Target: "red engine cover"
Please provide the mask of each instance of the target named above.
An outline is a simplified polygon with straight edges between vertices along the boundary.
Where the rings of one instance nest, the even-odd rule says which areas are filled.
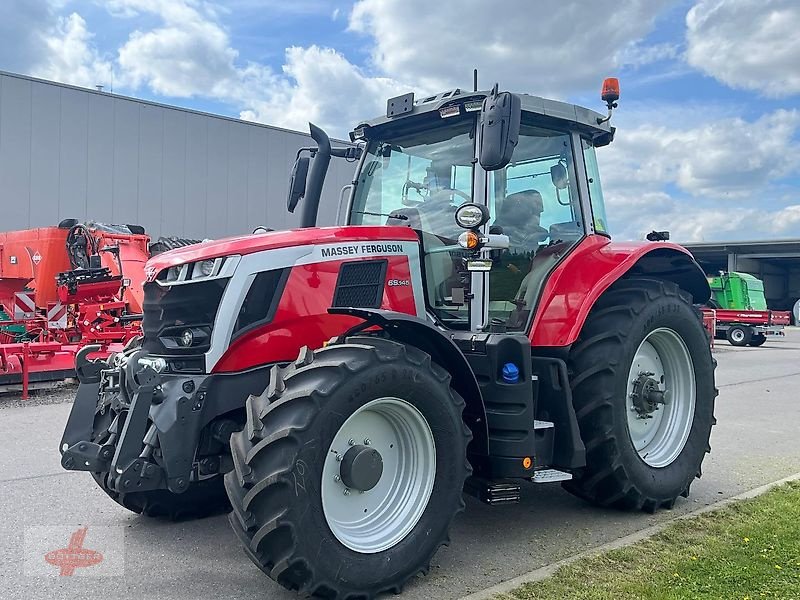
[[[233,239],[223,242],[229,253],[237,246],[240,255],[252,254],[252,241],[261,251],[286,247],[307,245],[323,250],[327,244],[349,244],[360,253],[342,256],[321,253],[307,264],[297,264],[292,268],[282,292],[276,312],[270,322],[235,339],[213,367],[213,372],[236,372],[270,363],[290,361],[295,359],[301,347],[320,348],[331,338],[360,323],[362,319],[341,315],[332,315],[327,312],[333,304],[338,277],[343,263],[381,259],[387,261],[382,287],[380,308],[414,315],[425,315],[421,297],[421,266],[415,252],[419,242],[415,232],[405,227],[347,227],[297,230],[293,232],[279,232],[258,236],[251,236],[249,245]],[[413,255],[402,253],[381,253],[381,244],[372,245],[364,242],[393,242],[403,242],[408,250],[413,242]],[[222,250],[207,245],[196,250],[198,254],[215,254]],[[414,295],[415,286],[418,292],[419,304]],[[154,258],[148,265],[158,264]]]

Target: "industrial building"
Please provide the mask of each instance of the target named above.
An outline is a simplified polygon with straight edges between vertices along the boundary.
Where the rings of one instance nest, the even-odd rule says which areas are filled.
[[[286,196],[290,172],[299,147],[315,145],[308,135],[278,128],[13,74],[0,73],[0,231],[55,225],[65,218],[120,224],[133,223],[143,225],[153,238],[161,235],[194,238],[211,238],[246,233],[261,225],[279,230],[299,223],[299,215],[286,213]],[[341,188],[352,180],[353,164],[332,160],[320,210],[320,224],[333,224]]]

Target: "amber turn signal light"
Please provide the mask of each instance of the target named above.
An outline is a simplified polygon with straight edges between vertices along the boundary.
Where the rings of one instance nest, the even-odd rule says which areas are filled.
[[[461,234],[458,239],[458,244],[463,248],[471,250],[477,248],[480,242],[479,236],[476,232],[469,230],[471,231],[466,231]]]

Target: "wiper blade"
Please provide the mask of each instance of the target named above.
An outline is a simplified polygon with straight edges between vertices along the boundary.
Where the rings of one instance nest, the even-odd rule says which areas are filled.
[[[365,211],[354,211],[356,214],[360,214],[374,216],[383,216],[395,219],[402,220],[409,220],[408,216],[401,214],[393,214],[381,213]]]

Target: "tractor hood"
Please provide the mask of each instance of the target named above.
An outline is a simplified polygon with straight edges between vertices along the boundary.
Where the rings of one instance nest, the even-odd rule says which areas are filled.
[[[146,265],[147,280],[152,281],[158,273],[167,268],[193,262],[234,255],[246,255],[267,250],[299,246],[346,242],[358,242],[390,240],[399,241],[418,241],[416,233],[406,226],[347,226],[345,227],[324,227],[296,229],[233,237],[201,243],[165,252],[150,259]]]

